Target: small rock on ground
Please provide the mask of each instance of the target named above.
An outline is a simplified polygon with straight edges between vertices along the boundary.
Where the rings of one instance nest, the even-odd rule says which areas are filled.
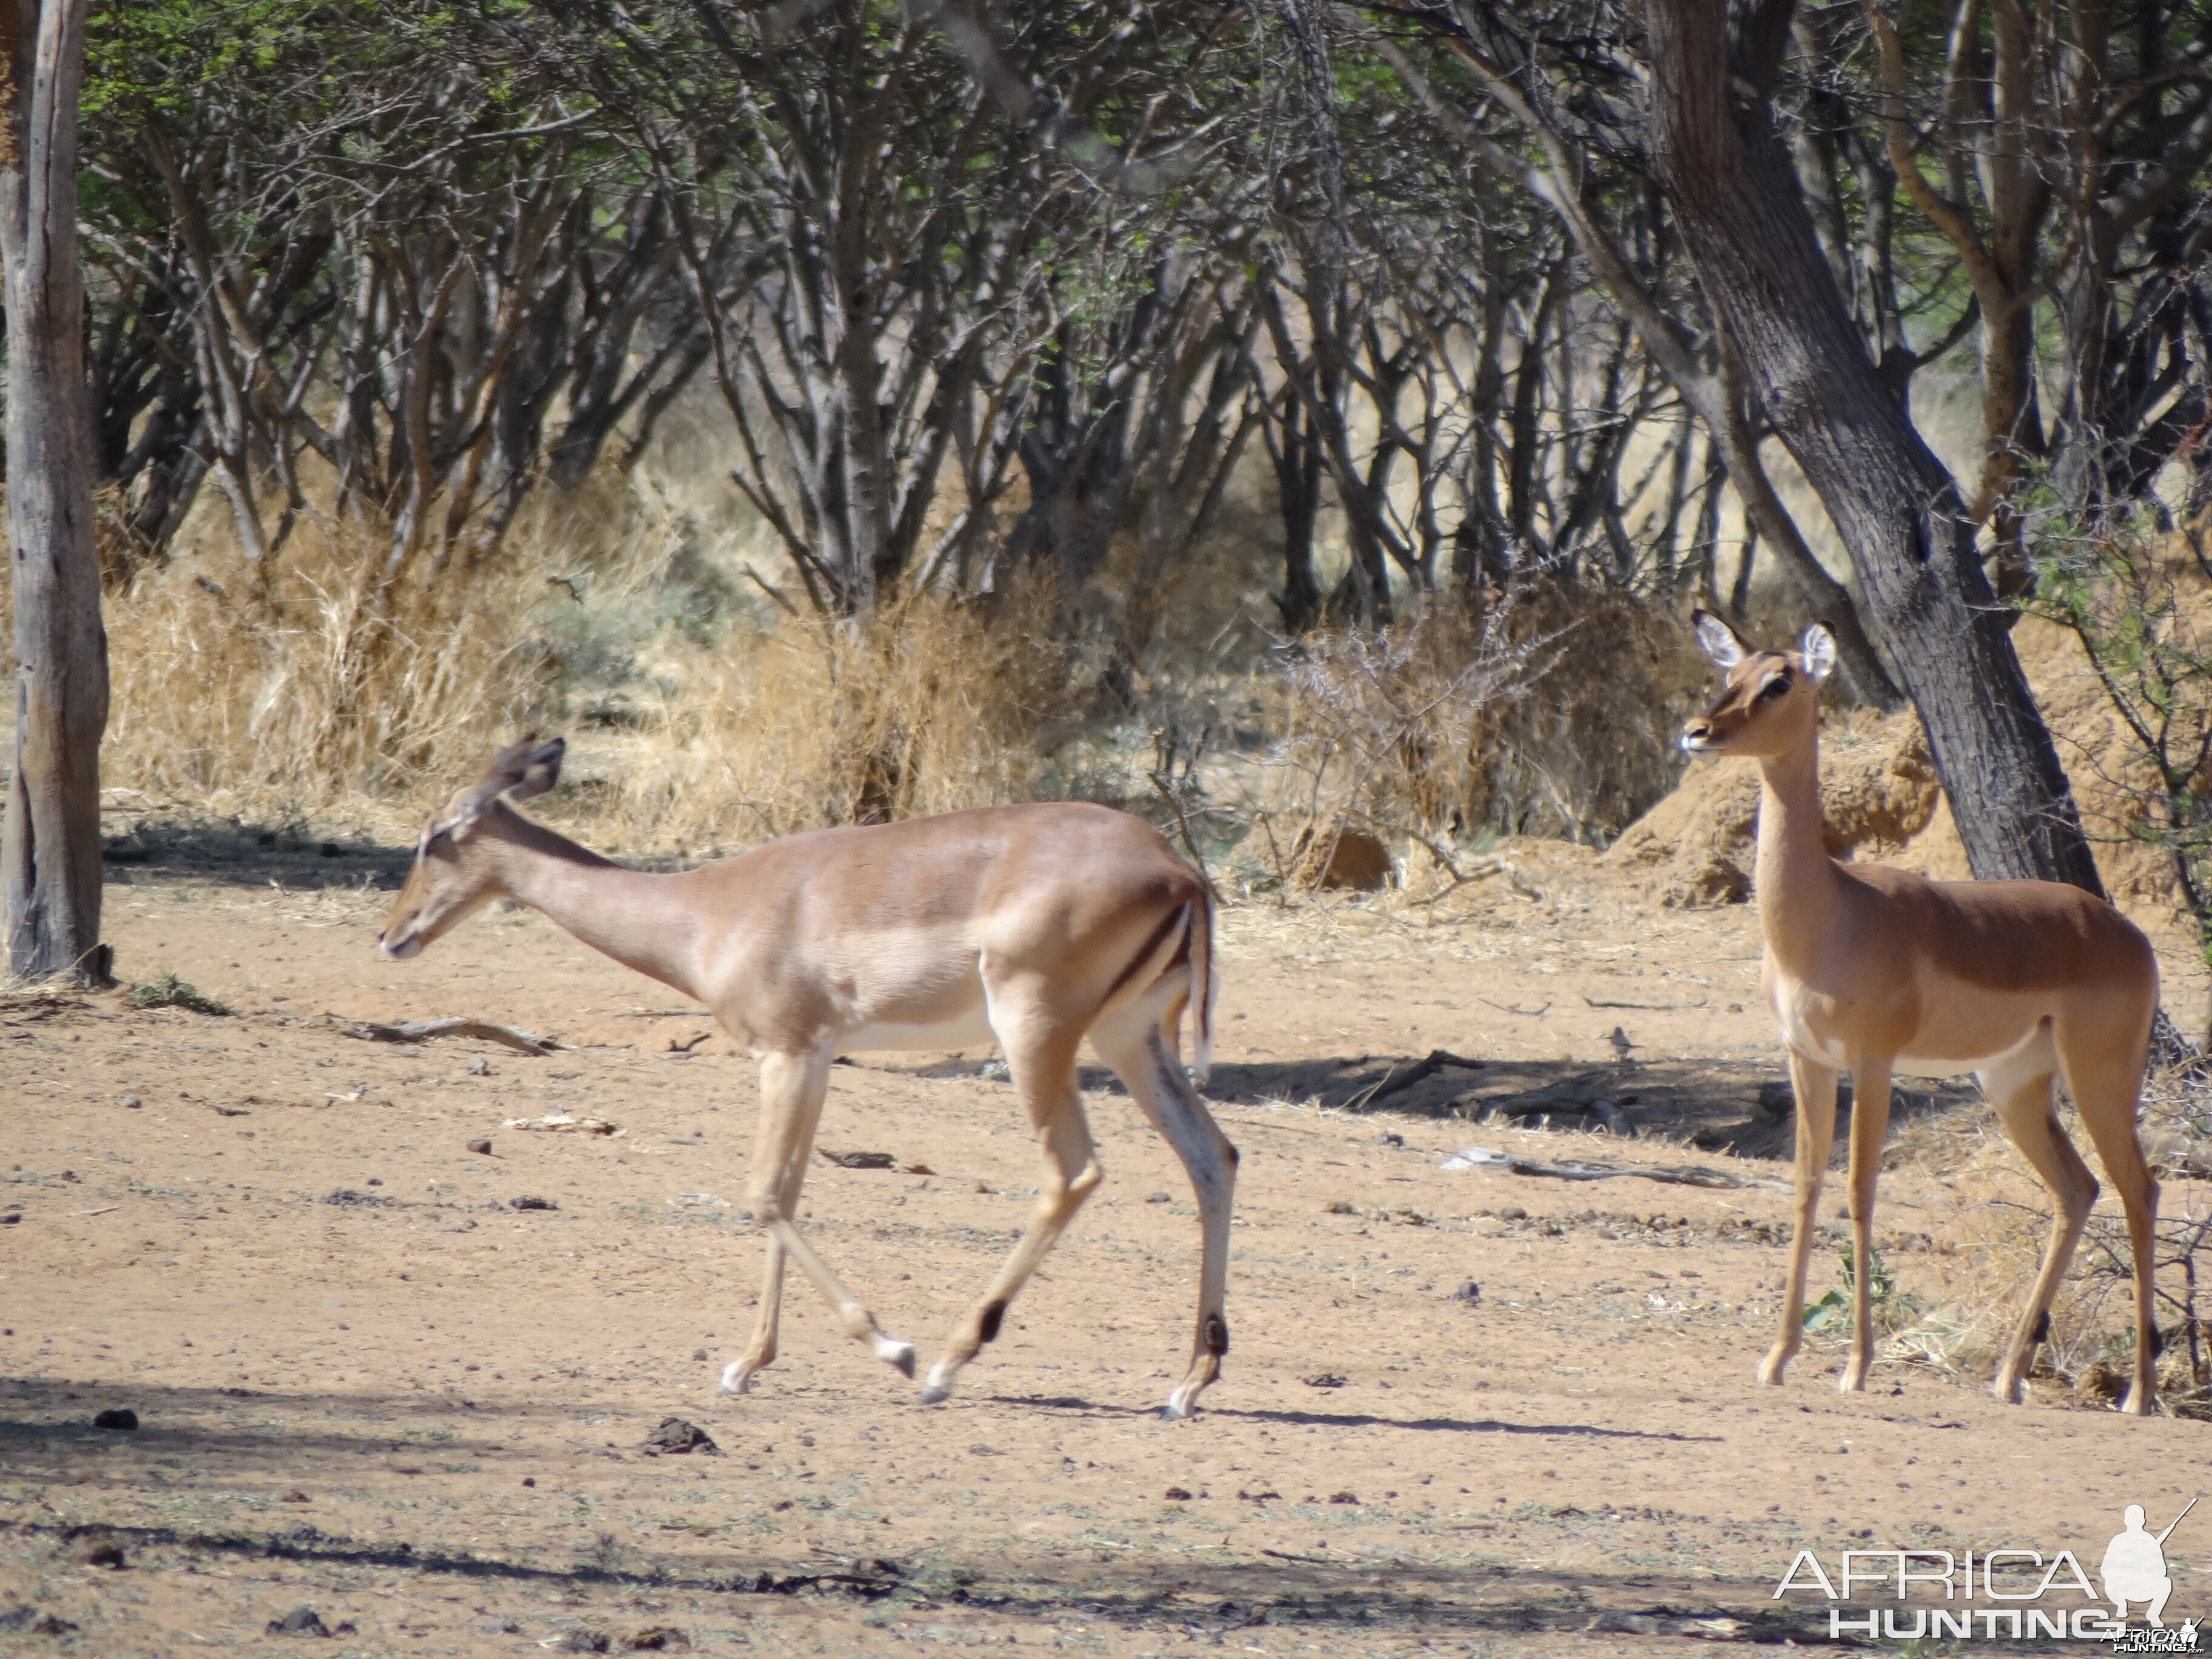
[[[663,1454],[687,1454],[696,1451],[712,1455],[720,1455],[720,1449],[703,1429],[686,1419],[672,1416],[664,1419],[642,1443]]]
[[[325,1638],[332,1634],[311,1606],[301,1604],[279,1619],[270,1620],[265,1627],[266,1634]]]
[[[141,1425],[135,1411],[129,1408],[112,1408],[100,1411],[93,1419],[94,1426],[100,1429],[124,1431],[136,1431]]]

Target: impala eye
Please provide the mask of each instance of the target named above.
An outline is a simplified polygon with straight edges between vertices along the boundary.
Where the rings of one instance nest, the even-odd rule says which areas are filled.
[[[1791,683],[1790,677],[1784,673],[1771,680],[1758,693],[1754,702],[1764,702],[1789,693]]]

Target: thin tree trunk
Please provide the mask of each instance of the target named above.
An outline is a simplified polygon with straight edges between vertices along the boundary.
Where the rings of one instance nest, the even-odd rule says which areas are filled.
[[[1705,290],[1739,351],[1777,433],[1821,496],[1856,567],[1872,622],[1921,714],[1972,871],[1978,877],[2060,879],[2101,894],[2102,887],[2053,744],[2036,708],[1975,548],[1974,527],[1954,482],[1889,393],[1838,295],[1767,103],[1790,27],[1790,0],[1765,0],[1742,9],[1732,40],[1728,0],[1646,0],[1654,157]]]
[[[91,986],[108,983],[109,951],[100,943],[101,861],[98,758],[110,696],[90,492],[94,460],[83,334],[84,294],[77,260],[76,122],[88,0],[0,0],[0,259],[4,259],[8,343],[6,462],[16,669],[16,737],[0,847],[0,890],[4,890],[10,972],[27,980],[67,975]]]

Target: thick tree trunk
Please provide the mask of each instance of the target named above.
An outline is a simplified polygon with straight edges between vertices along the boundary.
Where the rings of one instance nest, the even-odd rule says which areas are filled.
[[[101,860],[98,760],[108,708],[108,681],[92,512],[93,447],[83,342],[83,286],[77,264],[76,120],[88,0],[0,0],[0,70],[6,126],[0,132],[0,259],[4,259],[7,345],[6,474],[17,676],[15,755],[0,843],[0,890],[4,890],[10,972],[28,980],[67,975],[94,986],[107,982],[108,951],[100,942]]]
[[[1760,0],[1738,8],[1733,38],[1728,0],[1646,0],[1653,144],[1659,173],[1708,295],[1737,348],[1777,433],[1821,496],[1855,565],[1871,622],[1923,718],[1971,866],[1978,878],[2052,878],[2103,891],[2057,752],[2038,712],[1976,551],[1974,528],[1952,480],[1884,385],[1838,294],[1766,101],[1790,29],[1790,0]]]

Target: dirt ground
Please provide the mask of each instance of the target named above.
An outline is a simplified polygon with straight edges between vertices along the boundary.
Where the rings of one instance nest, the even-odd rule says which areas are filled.
[[[2131,1502],[2163,1525],[2204,1482],[2212,1425],[2076,1408],[2053,1388],[2005,1409],[1976,1377],[1885,1362],[1865,1395],[1838,1395],[1835,1339],[1814,1336],[1784,1388],[1755,1385],[1784,1262],[1787,1164],[1787,1132],[1759,1095],[1784,1073],[1756,990],[1752,911],[1659,912],[1630,902],[1573,849],[1517,848],[1515,871],[1436,906],[1234,907],[1224,913],[1222,1036],[1211,1095],[1241,1152],[1226,1374],[1190,1422],[1156,1415],[1186,1356],[1197,1261],[1195,1212],[1172,1157],[1101,1075],[1090,1095],[1109,1179],[947,1404],[937,1407],[849,1340],[794,1274],[778,1363],[744,1400],[713,1392],[749,1330],[763,1252],[744,1215],[757,1087],[751,1066],[694,1010],[523,913],[488,914],[407,964],[380,962],[372,939],[404,852],[149,830],[122,849],[106,915],[126,980],[176,973],[236,1011],[136,1010],[120,995],[0,1007],[0,1654],[504,1654],[554,1650],[882,1654],[908,1642],[1090,1653],[1633,1654],[1827,1638],[1826,1601],[1773,1590],[1799,1550],[2031,1547],[2096,1559]],[[866,1058],[836,1073],[820,1144],[893,1155],[895,1170],[816,1166],[806,1192],[810,1233],[890,1329],[932,1353],[1020,1228],[1038,1175],[1009,1091],[971,1056]],[[1904,1167],[1885,1177],[1880,1233],[1902,1285],[1935,1304],[1966,1266],[1944,1243],[1981,1194]],[[1741,1186],[1562,1180],[1438,1165],[1468,1144],[1534,1158],[1715,1170]],[[348,1035],[349,1023],[450,1015],[526,1026],[567,1045],[543,1059],[474,1039],[393,1047]],[[2203,1510],[2167,1542],[2175,1619],[2212,1613],[2212,1522]],[[1644,1136],[1595,1137],[1571,1102],[1601,1085]],[[647,1437],[672,1415],[703,1428],[720,1453],[656,1454]],[[556,1112],[610,1120],[613,1137],[510,1127]],[[1389,1086],[1431,1049],[1478,1062]],[[2167,1183],[2170,1213],[2212,1202],[2203,1184]],[[303,1606],[327,1638],[270,1629]],[[1821,1248],[1814,1294],[1837,1282],[1834,1249]],[[1930,1094],[1905,1113],[1982,1110]],[[96,1413],[128,1408],[136,1430],[94,1427]]]

